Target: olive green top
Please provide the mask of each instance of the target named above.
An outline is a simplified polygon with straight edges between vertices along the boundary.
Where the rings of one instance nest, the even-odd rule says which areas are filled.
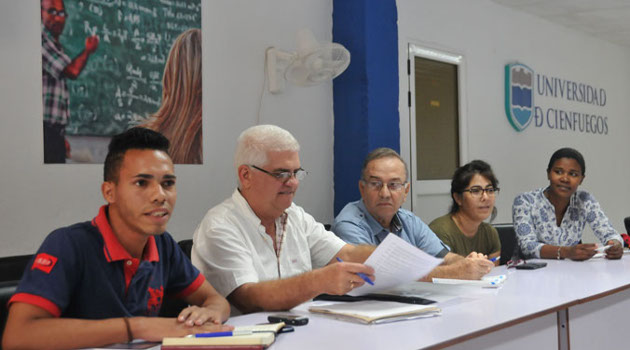
[[[447,214],[432,221],[429,226],[434,233],[446,244],[451,248],[451,252],[464,256],[466,256],[473,251],[487,255],[501,251],[501,245],[497,230],[489,224],[482,222],[479,227],[477,233],[471,238],[465,236],[457,226],[452,218],[451,214]]]

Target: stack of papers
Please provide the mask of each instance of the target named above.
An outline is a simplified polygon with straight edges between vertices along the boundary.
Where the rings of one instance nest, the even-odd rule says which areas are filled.
[[[366,284],[352,290],[348,295],[353,296],[363,296],[389,290],[397,286],[417,280],[427,275],[430,271],[441,263],[443,259],[438,259],[431,256],[397,236],[390,233],[368,258],[363,264],[374,267],[376,279],[374,285]],[[323,314],[332,316],[338,319],[370,324],[375,324],[441,315],[441,310],[435,306],[418,304],[412,304],[393,301],[373,300],[360,301],[334,304],[315,305],[308,307],[310,312]],[[379,297],[391,297],[391,295],[383,295]]]
[[[498,275],[496,276],[486,276],[479,280],[471,280],[455,279],[437,278],[433,278],[432,281],[433,283],[444,284],[467,285],[474,285],[486,288],[498,288],[503,285],[506,279],[506,275]]]
[[[311,306],[309,309],[310,312],[323,314],[332,316],[338,319],[357,322],[367,324],[376,324],[436,316],[442,314],[439,308],[432,306],[412,304],[406,304],[395,302],[388,302],[380,301],[366,300],[357,302],[332,304],[317,306]]]

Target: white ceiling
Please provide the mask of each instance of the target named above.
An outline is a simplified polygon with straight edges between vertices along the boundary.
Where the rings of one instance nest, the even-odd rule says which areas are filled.
[[[593,36],[616,44],[630,48],[630,0],[491,0],[496,3],[543,18],[552,22]]]

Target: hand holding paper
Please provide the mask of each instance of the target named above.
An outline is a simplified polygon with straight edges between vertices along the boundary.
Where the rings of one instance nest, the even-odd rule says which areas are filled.
[[[408,282],[415,281],[425,276],[438,265],[442,262],[442,259],[435,258],[429,255],[393,234],[389,234],[364,263],[366,265],[373,267],[375,271],[376,280],[374,285],[365,284],[355,289],[347,294],[355,296],[371,293],[376,293],[380,291],[390,289],[394,287]]]

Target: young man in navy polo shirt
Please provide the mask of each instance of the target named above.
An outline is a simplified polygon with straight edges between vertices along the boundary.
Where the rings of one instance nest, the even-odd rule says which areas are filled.
[[[193,266],[165,229],[176,202],[176,181],[173,164],[167,152],[169,141],[159,133],[144,128],[134,128],[112,138],[104,167],[104,180],[101,190],[107,203],[93,220],[53,231],[45,240],[32,261],[14,295],[9,302],[10,308],[2,344],[4,349],[61,349],[91,347],[140,339],[158,341],[167,336],[182,336],[193,333],[228,330],[232,327],[221,325],[229,316],[229,305]],[[165,293],[179,295],[192,306],[185,309],[174,319],[157,317]]]

